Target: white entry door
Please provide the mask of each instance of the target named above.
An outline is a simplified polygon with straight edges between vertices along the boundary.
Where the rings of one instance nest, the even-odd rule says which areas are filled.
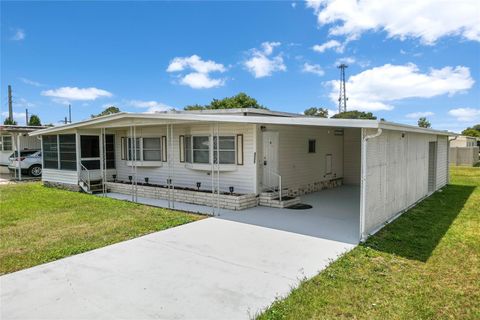
[[[278,154],[279,132],[263,132],[263,188],[278,187]]]

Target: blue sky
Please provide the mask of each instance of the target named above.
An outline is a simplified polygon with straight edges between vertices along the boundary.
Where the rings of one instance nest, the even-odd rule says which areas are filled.
[[[151,112],[171,107],[180,109],[189,104],[205,104],[212,100],[245,92],[272,110],[300,112],[309,107],[327,107],[333,113],[337,108],[339,74],[336,65],[342,61],[348,63],[347,76],[348,109],[366,110],[391,121],[415,124],[419,116],[426,115],[434,128],[458,131],[480,121],[480,6],[476,1],[450,2],[423,1],[421,5],[414,2],[373,5],[372,1],[328,0],[300,2],[62,2],[1,2],[1,109],[3,119],[7,110],[7,83],[13,86],[14,110],[20,124],[24,123],[25,108],[41,117],[43,122],[57,124],[66,114],[66,104],[72,104],[73,121],[82,120],[112,104],[131,112]]]

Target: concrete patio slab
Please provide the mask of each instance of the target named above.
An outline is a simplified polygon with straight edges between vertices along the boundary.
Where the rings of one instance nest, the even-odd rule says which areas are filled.
[[[206,219],[88,252],[0,277],[0,306],[2,319],[193,319],[248,319],[272,303],[276,297],[284,296],[304,278],[312,277],[340,255],[353,248],[355,244],[292,232],[252,223],[235,221],[226,214],[219,217]]]

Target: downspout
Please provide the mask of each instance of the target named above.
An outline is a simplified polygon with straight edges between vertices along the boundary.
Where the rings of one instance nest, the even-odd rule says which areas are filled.
[[[447,150],[447,184],[449,184],[450,180],[450,146],[450,142],[455,140],[459,137],[458,136],[457,134],[454,138],[450,139],[448,139]],[[456,158],[455,160],[455,166],[456,164]]]
[[[368,140],[378,137],[382,134],[382,129],[378,128],[376,133],[371,135],[367,135],[363,137],[362,141],[361,150],[361,193],[360,224],[359,228],[360,230],[360,241],[367,239],[364,235],[365,223],[366,201],[367,169],[367,157],[366,153],[367,149],[367,144]],[[362,133],[363,133],[365,129],[362,129]]]

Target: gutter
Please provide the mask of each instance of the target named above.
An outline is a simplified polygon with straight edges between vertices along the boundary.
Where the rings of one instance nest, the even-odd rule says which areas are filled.
[[[361,205],[360,210],[360,241],[363,241],[367,238],[363,235],[365,228],[366,197],[367,175],[367,157],[366,153],[367,149],[367,144],[368,140],[378,137],[382,134],[382,128],[378,128],[375,134],[365,136],[362,140],[361,151],[361,197],[360,201]]]

